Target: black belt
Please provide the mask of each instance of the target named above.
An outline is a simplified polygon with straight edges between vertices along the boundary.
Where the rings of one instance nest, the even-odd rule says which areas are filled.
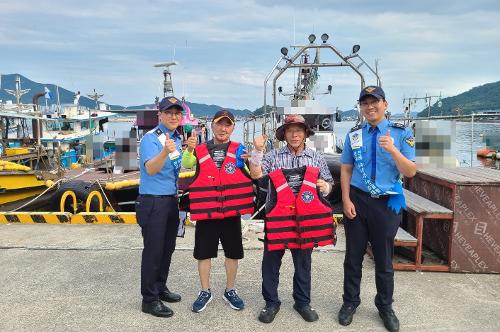
[[[371,198],[375,198],[382,199],[387,198],[391,195],[374,195],[368,192],[366,192],[356,187],[351,185],[350,188],[352,190],[357,193],[367,196]]]
[[[159,195],[145,194],[141,194],[138,196],[142,197],[146,197],[163,198],[177,198],[177,195],[171,194],[173,195]]]

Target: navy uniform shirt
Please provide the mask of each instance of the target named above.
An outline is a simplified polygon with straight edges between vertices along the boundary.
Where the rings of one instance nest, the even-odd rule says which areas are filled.
[[[396,166],[395,162],[391,155],[378,144],[378,138],[382,135],[386,135],[387,131],[390,130],[390,134],[394,141],[394,145],[408,160],[415,161],[415,155],[414,138],[411,130],[398,124],[394,124],[385,119],[372,129],[371,124],[365,123],[361,125],[362,135],[362,145],[361,150],[362,156],[362,160],[365,166],[365,171],[369,178],[375,179],[374,184],[384,192],[391,190],[396,181],[400,179],[400,173]],[[347,134],[342,155],[342,164],[354,165],[354,159],[349,134]],[[354,166],[351,182],[352,185],[366,192],[370,192],[367,187],[358,168]],[[372,142],[375,142],[375,150],[372,146]],[[375,170],[373,170],[373,164],[375,164]]]
[[[164,134],[168,133],[170,138],[174,140],[178,151],[182,154],[182,140],[180,135],[177,130],[174,131],[167,129],[161,122],[157,127],[145,134],[141,140],[140,145],[140,179],[139,194],[162,195],[173,195],[177,194],[177,180],[181,165],[181,156],[174,160],[166,159],[163,167],[159,172],[152,176],[148,175],[145,167],[145,163],[158,155],[163,148],[166,136]]]

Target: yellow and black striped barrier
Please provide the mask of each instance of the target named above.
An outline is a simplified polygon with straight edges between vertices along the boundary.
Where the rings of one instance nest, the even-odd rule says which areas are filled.
[[[339,225],[343,220],[343,214],[333,214],[333,222],[335,225]]]
[[[71,224],[137,224],[135,212],[86,212],[84,213],[79,213],[72,216],[71,220]]]
[[[14,223],[33,224],[41,224],[39,223],[53,224],[70,223],[73,215],[68,212],[0,212],[0,224]]]
[[[0,224],[14,223],[33,224],[45,223],[48,224],[136,224],[137,222],[135,212],[84,212],[76,214],[73,214],[69,212],[0,212]],[[342,214],[334,214],[332,218],[335,225],[337,225],[342,222],[343,216]]]
[[[52,224],[137,224],[135,212],[89,212],[74,214],[67,212],[0,212],[0,224],[16,223],[29,224],[37,224],[41,223]]]

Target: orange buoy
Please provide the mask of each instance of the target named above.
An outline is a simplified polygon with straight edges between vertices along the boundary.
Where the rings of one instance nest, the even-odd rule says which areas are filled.
[[[492,158],[493,154],[497,151],[487,148],[482,148],[477,151],[477,157],[486,158]]]

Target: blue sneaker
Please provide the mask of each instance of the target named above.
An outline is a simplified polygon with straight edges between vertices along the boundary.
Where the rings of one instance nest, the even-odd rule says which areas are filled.
[[[204,310],[211,301],[212,300],[212,296],[211,292],[207,292],[203,290],[199,292],[198,297],[195,301],[192,306],[192,311],[198,313]]]
[[[240,310],[244,309],[244,302],[238,295],[235,289],[228,291],[224,291],[223,299],[229,304],[231,308],[236,310]]]

